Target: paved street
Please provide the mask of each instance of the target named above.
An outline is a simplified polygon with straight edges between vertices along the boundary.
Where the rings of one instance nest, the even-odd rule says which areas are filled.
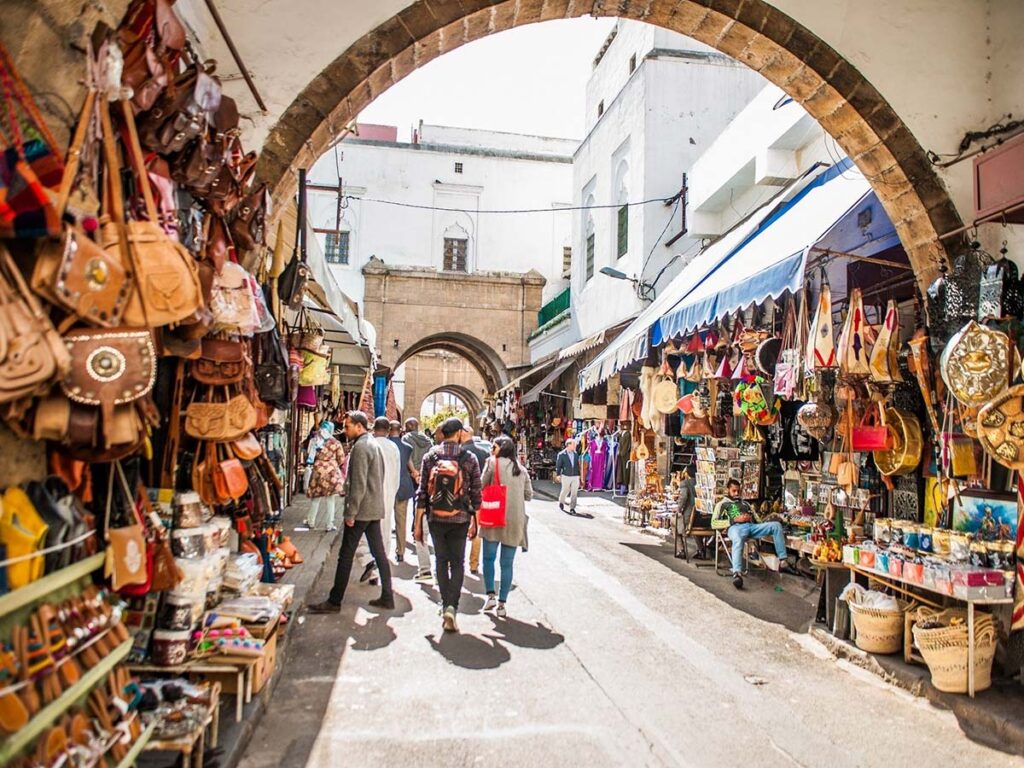
[[[530,503],[530,552],[516,556],[516,582],[506,622],[481,614],[483,584],[468,576],[459,636],[442,636],[434,591],[413,583],[409,564],[396,569],[397,611],[380,615],[364,608],[376,590],[353,584],[341,616],[312,616],[293,628],[291,660],[242,763],[245,768],[408,765],[417,766],[707,766],[766,765],[893,766],[926,760],[929,767],[1021,765],[1021,761],[968,740],[951,715],[826,655],[812,640],[729,607],[664,565],[658,539],[621,525],[620,509],[602,500],[583,500],[593,519],[564,516],[550,500]],[[318,600],[334,570],[331,562],[311,597]]]

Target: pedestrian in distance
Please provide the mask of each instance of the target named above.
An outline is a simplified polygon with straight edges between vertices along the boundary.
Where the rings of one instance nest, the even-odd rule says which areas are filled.
[[[384,476],[383,493],[385,512],[382,527],[386,554],[390,559],[393,549],[394,507],[400,481],[400,454],[398,448],[389,438],[391,424],[390,420],[383,416],[375,419],[373,426],[373,439],[381,449],[384,460]],[[375,568],[375,561],[371,554],[364,562],[364,570],[359,581],[366,581],[372,578]]]
[[[555,473],[561,483],[561,489],[559,497],[559,507],[561,511],[575,514],[578,494],[580,488],[581,462],[580,458],[576,451],[576,441],[572,438],[568,438],[562,451],[556,456]],[[567,511],[565,506],[568,501],[569,507]]]
[[[304,526],[299,526],[296,530],[316,530],[321,507],[325,507],[327,532],[336,532],[335,518],[338,504],[342,503],[346,473],[347,459],[342,445],[334,436],[334,423],[326,420],[320,425],[318,437],[322,444],[315,456],[311,471],[307,494],[311,501]]]
[[[458,632],[456,619],[464,577],[466,544],[477,534],[477,515],[481,500],[481,479],[479,463],[474,455],[463,447],[465,428],[459,418],[449,418],[440,427],[443,441],[428,452],[423,461],[418,492],[414,536],[417,541],[424,541],[425,531],[428,526],[435,553],[437,586],[442,599],[442,628],[448,632]]]
[[[491,458],[487,461],[482,477],[483,486],[491,485],[497,477],[499,484],[506,487],[506,518],[504,527],[481,528],[480,536],[483,541],[483,575],[487,598],[483,611],[494,610],[498,619],[507,617],[506,604],[512,586],[514,558],[519,547],[525,552],[528,547],[527,532],[528,520],[525,503],[533,498],[532,484],[528,473],[518,460],[515,443],[509,437],[501,436],[495,440]],[[495,593],[495,564],[500,549],[500,588]]]
[[[360,411],[351,411],[346,415],[345,433],[351,446],[345,488],[346,503],[344,513],[345,525],[333,586],[327,599],[307,607],[310,613],[339,613],[351,573],[358,544],[365,537],[380,575],[381,595],[368,603],[373,607],[389,610],[394,608],[391,573],[382,536],[381,523],[385,516],[384,473],[384,457],[379,444],[368,434],[369,424],[366,414]]]
[[[390,421],[389,439],[399,451],[399,483],[394,505],[394,516],[397,545],[395,560],[399,564],[403,562],[407,539],[409,521],[408,512],[409,503],[415,494],[415,490],[417,485],[418,471],[412,460],[413,450],[411,446],[402,439],[402,424],[397,421]]]

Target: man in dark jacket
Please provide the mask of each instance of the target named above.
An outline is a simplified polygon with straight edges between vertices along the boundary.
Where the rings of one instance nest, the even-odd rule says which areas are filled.
[[[580,459],[576,451],[576,444],[574,439],[570,438],[565,441],[565,448],[556,456],[555,473],[561,484],[561,489],[559,497],[559,506],[562,512],[566,512],[565,503],[569,502],[569,513],[575,513],[577,497],[580,486]]]
[[[380,575],[382,591],[379,598],[369,601],[369,606],[389,610],[394,608],[391,575],[381,528],[381,521],[385,517],[384,470],[384,458],[380,447],[368,433],[369,423],[366,413],[351,410],[346,416],[345,433],[351,447],[345,484],[345,525],[333,587],[327,600],[308,606],[309,613],[338,613],[349,581],[357,547],[361,538],[365,536]]]
[[[425,456],[421,467],[414,534],[416,541],[424,542],[424,523],[428,524],[435,553],[437,585],[442,597],[443,629],[448,632],[458,632],[456,616],[464,579],[466,541],[475,538],[477,530],[477,514],[481,500],[481,475],[479,463],[474,455],[463,447],[465,429],[460,419],[452,418],[442,423],[440,430],[443,442],[430,450]]]

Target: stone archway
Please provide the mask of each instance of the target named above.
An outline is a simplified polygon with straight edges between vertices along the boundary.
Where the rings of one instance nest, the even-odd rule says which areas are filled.
[[[482,341],[460,332],[446,332],[421,338],[415,341],[397,358],[393,367],[396,368],[421,353],[436,350],[451,352],[465,359],[480,375],[489,391],[494,392],[510,380],[507,368],[495,351]]]
[[[664,27],[703,42],[753,68],[803,106],[841,146],[867,176],[896,228],[921,284],[929,283],[946,254],[938,235],[960,226],[960,217],[917,139],[880,93],[859,71],[821,38],[765,0],[644,0],[613,3],[597,0],[418,0],[358,40],[321,72],[294,100],[268,135],[261,154],[260,173],[272,185],[276,201],[288,199],[295,191],[294,168],[311,165],[333,140],[332,130],[353,120],[365,106],[399,80],[440,55],[479,38],[525,24],[586,15],[625,17]]]
[[[450,394],[456,397],[465,404],[469,412],[470,421],[475,423],[477,415],[484,409],[484,401],[474,392],[468,388],[459,385],[447,384],[433,390],[424,397],[424,400],[435,394],[444,393]]]

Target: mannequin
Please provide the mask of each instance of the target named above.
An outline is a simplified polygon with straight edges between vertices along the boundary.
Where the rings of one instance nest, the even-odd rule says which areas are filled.
[[[605,468],[608,457],[608,443],[604,436],[603,427],[596,429],[592,428],[593,436],[590,442],[589,490],[604,490],[604,482]]]

